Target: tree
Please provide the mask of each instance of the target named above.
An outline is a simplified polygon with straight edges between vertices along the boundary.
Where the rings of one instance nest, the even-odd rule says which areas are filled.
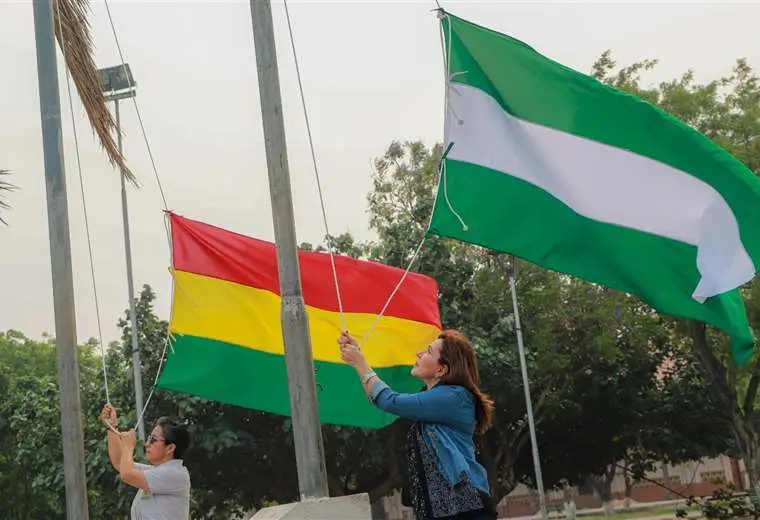
[[[569,340],[557,344],[557,349],[567,349],[565,370],[572,375],[567,384],[563,407],[555,413],[554,420],[541,429],[542,457],[546,465],[546,481],[548,485],[557,485],[564,481],[594,490],[606,507],[610,507],[612,481],[622,467],[634,481],[658,462],[679,463],[728,452],[730,445],[726,442],[727,430],[714,420],[720,407],[711,396],[692,356],[674,343],[672,321],[657,314],[636,298],[572,279],[567,286],[578,286],[570,293],[573,298],[562,302],[569,311],[562,327],[568,329],[565,337]]]
[[[4,398],[0,403],[0,487],[3,491],[4,518],[23,520],[34,518],[55,518],[64,515],[63,459],[60,447],[59,411],[57,406],[56,365],[55,342],[48,336],[41,341],[33,341],[17,331],[0,332],[0,389]],[[119,506],[132,500],[124,486],[119,485],[113,473],[105,473],[109,465],[105,444],[95,440],[104,433],[102,426],[96,418],[104,399],[100,356],[96,353],[96,343],[92,341],[80,347],[79,357],[82,369],[82,390],[86,444],[86,467],[88,479],[90,509],[96,517],[120,518],[113,513]],[[121,376],[114,356],[109,356],[109,373],[114,381],[118,381]]]
[[[653,408],[647,411],[647,425],[640,433],[640,448],[650,461],[664,461],[673,464],[726,454],[737,456],[738,452],[728,424],[721,418],[722,406],[709,387],[710,383],[705,377],[698,360],[689,345],[671,345],[666,360],[658,369],[656,385],[653,391]]]
[[[703,133],[745,163],[751,170],[760,175],[760,79],[744,59],[737,60],[731,75],[701,85],[695,83],[692,71],[688,71],[678,79],[647,89],[641,87],[640,73],[656,66],[655,59],[639,62],[613,73],[615,65],[608,51],[594,64],[593,73],[598,79],[644,97]],[[760,357],[755,355],[746,367],[736,366],[729,353],[729,345],[726,337],[700,323],[679,323],[677,331],[682,340],[690,343],[699,362],[714,399],[721,404],[719,417],[730,429],[737,449],[746,464],[751,484],[760,496],[760,415],[757,410],[758,392],[760,385]],[[760,328],[760,282],[756,279],[742,289],[750,323],[756,334]]]

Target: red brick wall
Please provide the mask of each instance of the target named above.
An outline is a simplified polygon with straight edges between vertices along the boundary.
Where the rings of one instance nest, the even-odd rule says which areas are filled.
[[[537,508],[531,508],[529,496],[526,495],[506,498],[500,505],[499,512],[502,517],[515,517],[531,515],[537,513]],[[670,500],[681,497],[679,495],[669,496],[667,491],[661,487],[654,484],[637,484],[632,491],[632,500],[642,503]],[[697,497],[704,496],[710,496],[719,486],[706,482],[701,482],[688,485],[671,485],[673,491],[687,497],[693,496]],[[592,494],[583,494],[575,497],[576,509],[597,508],[602,506]],[[561,501],[550,501],[549,506],[552,510],[562,511],[563,505]],[[622,501],[625,497],[625,493],[614,493],[613,499]]]

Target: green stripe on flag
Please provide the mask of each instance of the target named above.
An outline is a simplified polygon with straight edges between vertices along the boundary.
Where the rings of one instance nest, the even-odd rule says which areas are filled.
[[[156,386],[161,389],[190,394],[210,400],[287,416],[291,415],[285,357],[223,342],[187,335],[175,334],[168,357]],[[378,409],[364,395],[359,377],[350,365],[324,362],[315,362],[317,393],[321,422],[327,424],[347,425],[375,429],[390,425],[397,418]],[[418,392],[421,387],[420,381],[410,375],[411,365],[376,369],[377,374],[395,390],[401,392]],[[349,387],[358,390],[348,392]]]

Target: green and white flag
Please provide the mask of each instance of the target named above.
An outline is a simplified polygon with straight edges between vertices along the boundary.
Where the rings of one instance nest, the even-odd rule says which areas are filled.
[[[550,60],[523,43],[444,12],[442,26],[449,80],[444,143],[450,147],[442,165],[442,175],[429,232],[522,257],[541,266],[634,294],[664,313],[709,323],[731,334],[735,359],[742,364],[752,355],[754,341],[737,288],[752,279],[760,262],[760,181],[746,166],[703,135],[653,105]]]

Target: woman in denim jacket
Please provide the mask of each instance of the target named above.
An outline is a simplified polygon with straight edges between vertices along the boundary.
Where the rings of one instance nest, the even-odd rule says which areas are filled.
[[[355,368],[370,400],[379,408],[394,415],[414,421],[407,437],[409,487],[416,520],[490,520],[496,518],[496,512],[489,495],[489,484],[485,469],[475,458],[475,436],[484,434],[491,426],[494,403],[479,388],[479,376],[475,351],[467,338],[457,331],[446,330],[430,345],[417,354],[417,359],[411,374],[424,382],[427,389],[415,394],[401,394],[390,389],[369,366],[355,339],[345,332],[338,338],[343,360]]]

